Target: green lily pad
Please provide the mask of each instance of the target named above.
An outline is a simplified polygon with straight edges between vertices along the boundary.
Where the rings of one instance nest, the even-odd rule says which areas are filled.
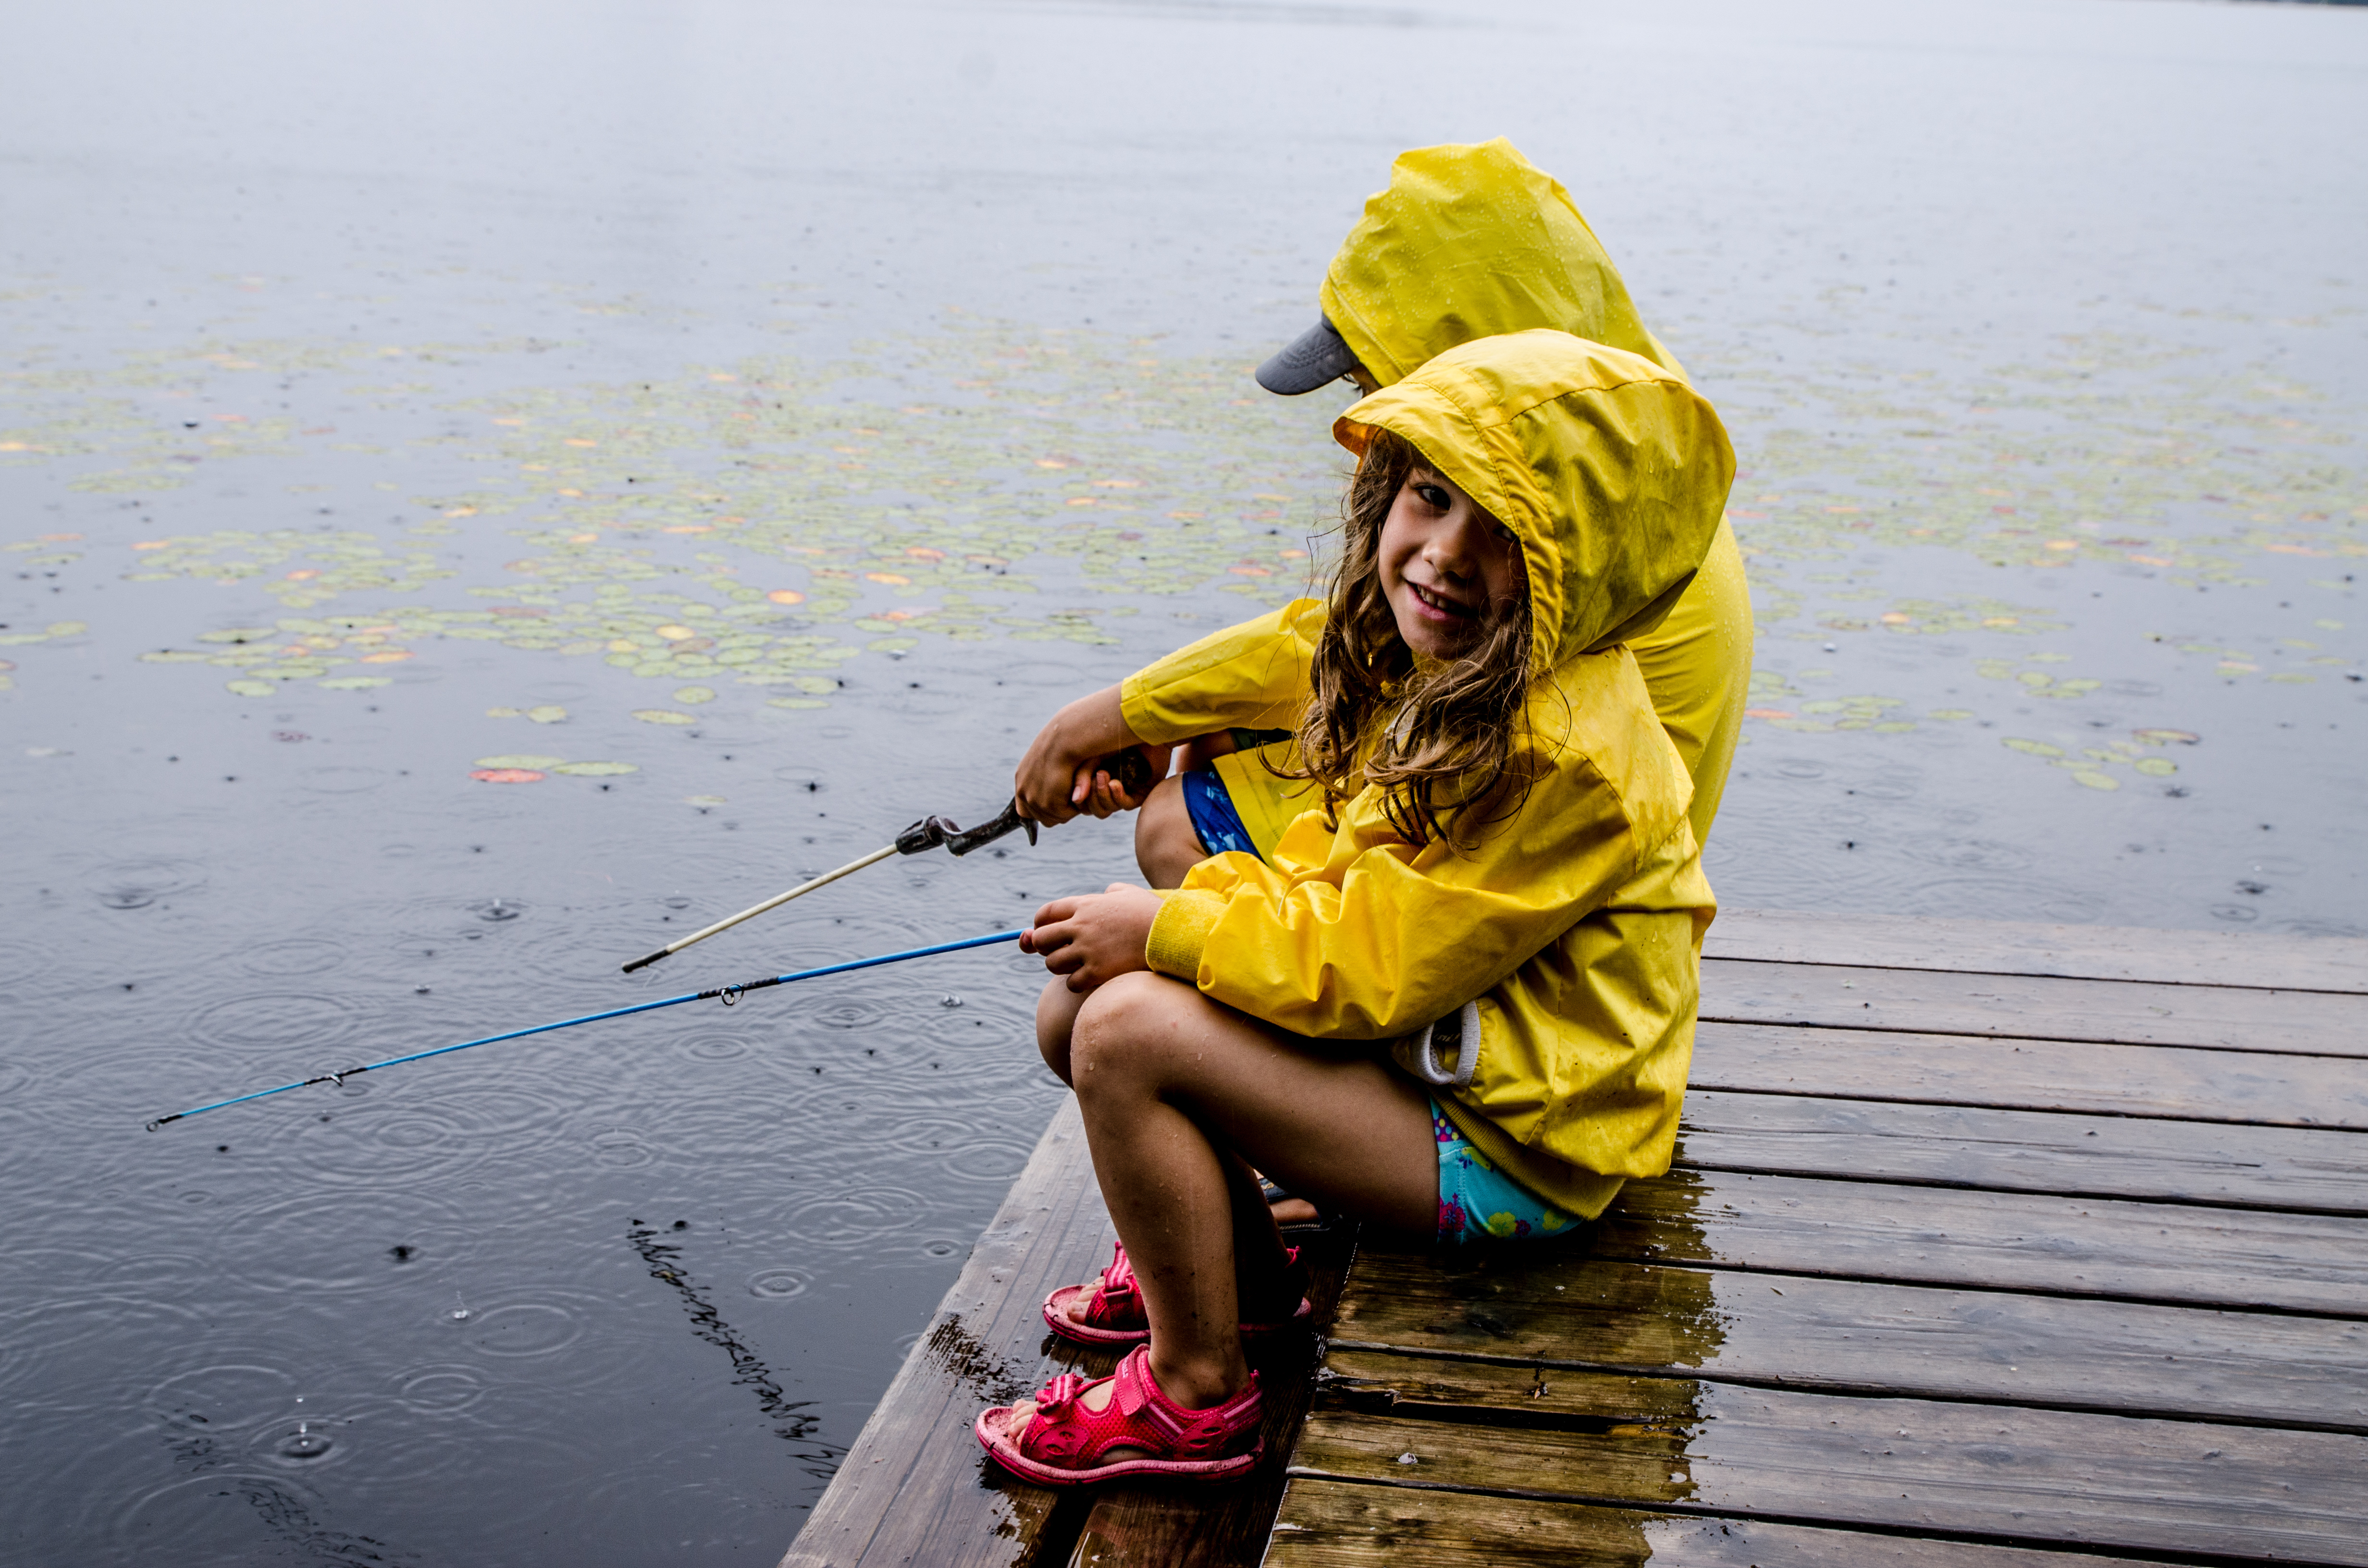
[[[2013,737],[2002,738],[2002,744],[2009,748],[2032,756],[2054,758],[2065,756],[2061,748],[2045,743]]]
[[[717,694],[712,688],[702,686],[687,686],[677,688],[673,694],[674,700],[688,705],[699,705],[714,700]]]
[[[639,770],[636,765],[597,761],[558,764],[548,768],[549,772],[572,777],[613,777],[635,773]]]
[[[238,679],[225,683],[226,689],[237,695],[253,698],[269,697],[279,689],[270,682],[254,679]]]
[[[2100,790],[2117,790],[2120,787],[2119,781],[2109,775],[2093,769],[2082,768],[2072,771],[2076,781],[2089,789]]]
[[[336,690],[359,690],[381,687],[393,684],[392,677],[377,676],[345,676],[319,681],[317,685],[323,689]]]
[[[666,710],[645,709],[632,710],[631,717],[644,722],[666,725],[689,725],[698,722],[694,715]]]
[[[554,770],[565,764],[565,759],[561,757],[525,754],[521,755],[506,755],[477,758],[472,767],[486,769],[518,769]]]

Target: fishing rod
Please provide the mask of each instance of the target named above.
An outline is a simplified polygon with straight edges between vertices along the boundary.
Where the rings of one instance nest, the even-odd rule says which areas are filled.
[[[150,1132],[189,1117],[320,1084],[341,1085],[360,1074],[493,1043],[701,1000],[719,999],[729,1007],[749,992],[819,977],[1015,940],[1024,934],[1024,927],[788,973],[637,1004],[423,1051],[275,1086],[158,1118],[144,1124]]]
[[[912,824],[886,846],[620,965],[622,972],[630,973],[657,962],[694,944],[886,858],[922,852],[943,845],[956,858],[1023,828],[1032,847],[1038,840],[1038,823],[1022,815],[1016,796],[998,816],[979,827],[964,831],[945,816],[932,815]],[[1118,776],[1131,796],[1144,797],[1155,783],[1149,761],[1140,750],[1131,747],[1101,761]]]

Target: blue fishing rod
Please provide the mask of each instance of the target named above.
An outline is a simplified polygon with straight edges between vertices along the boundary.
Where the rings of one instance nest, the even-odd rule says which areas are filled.
[[[1016,940],[1024,934],[1024,927],[1004,931],[681,994],[513,1030],[399,1056],[203,1105],[146,1122],[146,1130],[152,1131],[181,1119],[319,1084],[339,1085],[361,1074],[484,1045],[702,1000],[717,999],[731,1006],[749,992],[829,975]]]

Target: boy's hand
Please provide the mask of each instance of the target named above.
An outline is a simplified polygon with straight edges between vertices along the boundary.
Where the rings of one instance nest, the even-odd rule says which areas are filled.
[[[1113,883],[1103,894],[1073,896],[1050,902],[1036,913],[1032,928],[1019,938],[1022,949],[1043,957],[1048,971],[1064,977],[1070,992],[1083,994],[1121,973],[1149,968],[1144,954],[1151,927],[1163,901],[1149,890],[1133,884]]]
[[[1113,687],[1070,703],[1054,715],[1034,739],[1015,774],[1014,793],[1024,815],[1051,825],[1064,823],[1081,813],[1103,819],[1117,812],[1139,808],[1149,793],[1130,791],[1115,766],[1118,753],[1137,749],[1149,763],[1152,783],[1167,774],[1167,748],[1142,744],[1126,724],[1121,708],[1119,688]]]

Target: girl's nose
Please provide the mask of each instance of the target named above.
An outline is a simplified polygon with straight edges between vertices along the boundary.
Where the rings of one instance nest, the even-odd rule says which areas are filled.
[[[1473,560],[1468,528],[1459,523],[1434,531],[1426,541],[1422,553],[1427,563],[1444,575],[1461,576],[1469,574]]]

